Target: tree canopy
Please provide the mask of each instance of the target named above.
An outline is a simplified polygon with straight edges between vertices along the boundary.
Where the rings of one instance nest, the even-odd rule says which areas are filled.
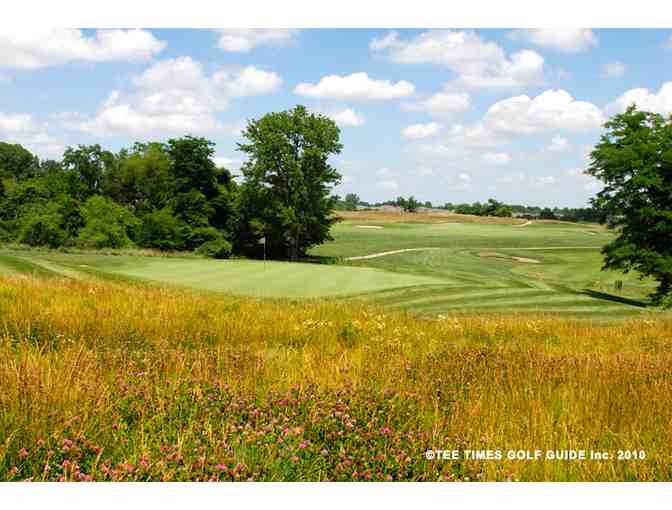
[[[605,124],[606,131],[591,153],[591,163],[586,172],[604,182],[604,188],[593,200],[594,205],[606,219],[608,225],[617,231],[617,237],[602,250],[605,257],[604,268],[627,271],[635,270],[658,281],[658,289],[652,296],[655,303],[670,305],[672,292],[672,117],[664,118],[659,114],[641,111],[632,106],[623,113],[616,115]]]
[[[266,239],[267,252],[276,256],[283,254],[293,260],[305,254],[308,248],[331,239],[329,229],[336,220],[332,215],[335,201],[330,195],[331,187],[340,182],[341,176],[328,162],[329,157],[341,152],[340,131],[334,121],[324,116],[311,113],[303,106],[297,106],[291,110],[267,114],[257,120],[250,121],[242,134],[248,141],[239,145],[239,150],[245,153],[249,158],[242,168],[244,179],[241,191],[242,208],[241,213],[245,235],[243,250],[252,253],[258,252],[256,245],[262,236]]]

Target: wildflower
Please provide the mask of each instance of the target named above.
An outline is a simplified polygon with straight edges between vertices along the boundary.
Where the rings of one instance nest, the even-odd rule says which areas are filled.
[[[298,456],[295,455],[291,457],[290,460],[295,463],[299,461],[300,460]]]
[[[379,430],[380,433],[385,435],[391,433],[391,429],[389,427],[385,426]]]
[[[26,458],[29,454],[28,450],[26,448],[22,448],[19,452],[18,456],[22,459]]]
[[[302,441],[298,446],[299,449],[304,449],[308,447],[308,442],[306,441]]]
[[[227,470],[229,468],[224,464],[220,464],[222,463],[218,464],[215,467],[216,470],[223,471]]]

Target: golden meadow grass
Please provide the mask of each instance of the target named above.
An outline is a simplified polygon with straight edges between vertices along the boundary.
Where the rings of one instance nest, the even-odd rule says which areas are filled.
[[[672,432],[672,319],[652,318],[605,324],[526,315],[440,317],[436,320],[425,320],[350,303],[265,301],[107,282],[20,277],[0,277],[0,480],[671,480]],[[645,460],[610,461],[429,461],[423,455],[426,449],[545,449],[646,450]]]

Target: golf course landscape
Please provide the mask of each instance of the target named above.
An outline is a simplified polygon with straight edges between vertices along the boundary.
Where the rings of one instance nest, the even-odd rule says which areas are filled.
[[[115,255],[91,252],[5,249],[0,251],[0,272],[24,272],[76,278],[107,277],[242,295],[272,298],[290,298],[361,299],[388,308],[435,315],[450,312],[542,312],[600,319],[616,319],[648,312],[646,295],[653,289],[653,284],[639,279],[636,275],[601,270],[602,260],[600,249],[613,235],[600,225],[550,221],[482,218],[450,214],[408,215],[361,212],[347,213],[332,229],[333,240],[311,251],[312,262],[297,263],[251,260],[215,260],[189,256],[144,256],[140,253],[124,252]]]

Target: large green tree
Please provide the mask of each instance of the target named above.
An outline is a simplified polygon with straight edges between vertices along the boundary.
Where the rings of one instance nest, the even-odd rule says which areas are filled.
[[[107,176],[111,172],[115,162],[114,154],[108,151],[102,149],[100,145],[96,144],[94,145],[80,145],[76,148],[69,147],[65,150],[62,163],[64,169],[65,169],[77,178],[77,188],[74,192],[78,198],[83,200],[95,194],[101,194],[104,182]]]
[[[0,142],[0,180],[4,177],[10,177],[20,181],[35,176],[39,168],[39,159],[22,146],[18,144],[13,144]]]
[[[616,229],[618,236],[602,249],[605,259],[604,268],[628,271],[635,270],[643,275],[654,278],[658,283],[657,291],[651,296],[656,304],[672,305],[672,117],[665,118],[658,114],[638,110],[633,105],[623,113],[614,116],[605,125],[606,131],[591,153],[591,163],[586,172],[604,182],[604,187],[593,200],[593,204],[604,216],[609,227]]]
[[[241,199],[243,248],[252,253],[254,244],[262,236],[266,237],[268,255],[279,257],[286,256],[293,260],[303,256],[310,247],[331,239],[329,229],[336,220],[332,215],[335,200],[330,195],[331,188],[340,182],[340,174],[327,162],[330,156],[341,152],[340,131],[336,124],[325,116],[311,113],[302,105],[287,111],[270,113],[257,120],[250,121],[243,133],[248,142],[239,144],[239,149],[249,157],[242,169],[244,180]]]

